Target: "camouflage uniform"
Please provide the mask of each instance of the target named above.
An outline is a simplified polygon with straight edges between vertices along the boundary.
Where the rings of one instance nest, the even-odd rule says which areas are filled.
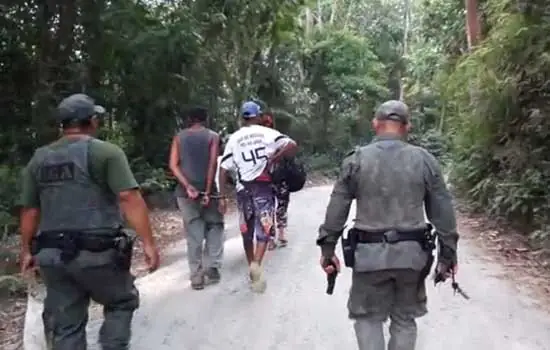
[[[367,232],[384,232],[392,229],[405,231],[425,228],[424,208],[429,220],[438,231],[445,256],[440,256],[440,262],[455,263],[458,237],[451,196],[446,187],[440,167],[436,159],[425,149],[408,144],[396,136],[379,135],[369,145],[358,148],[344,159],[339,178],[334,187],[324,222],[320,227],[318,243],[321,247],[323,256],[329,258],[333,256],[336,243],[341,234],[353,200],[357,200],[355,228]],[[417,332],[415,318],[427,314],[425,285],[421,273],[429,257],[418,242],[402,241],[395,243],[359,243],[356,249],[351,288],[348,303],[349,317],[355,320],[355,329],[360,350],[385,350],[383,323],[389,317],[391,321],[388,350],[414,350]],[[383,104],[377,112],[376,117],[383,120],[398,118],[405,122],[409,118],[408,107],[399,101],[390,101]]]

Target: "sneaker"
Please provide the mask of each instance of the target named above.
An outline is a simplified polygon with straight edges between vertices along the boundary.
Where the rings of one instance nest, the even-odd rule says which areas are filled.
[[[263,274],[262,267],[256,262],[252,262],[250,266],[250,270],[251,286],[252,290],[257,293],[261,293],[265,292],[266,288],[266,282],[264,278],[263,279]]]
[[[221,273],[220,275],[219,269],[215,268],[209,268],[206,273],[206,277],[208,281],[209,284],[215,284],[219,282],[220,282],[221,278]]]

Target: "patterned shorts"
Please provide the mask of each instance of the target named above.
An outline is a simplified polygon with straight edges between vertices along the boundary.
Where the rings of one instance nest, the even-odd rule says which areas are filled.
[[[276,198],[271,183],[266,183],[256,182],[244,184],[244,188],[237,193],[237,202],[239,214],[239,221],[242,235],[244,239],[251,240],[255,237],[257,241],[266,242],[275,234],[275,226]]]

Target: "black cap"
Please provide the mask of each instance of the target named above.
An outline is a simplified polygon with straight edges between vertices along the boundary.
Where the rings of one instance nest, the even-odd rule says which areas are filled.
[[[96,105],[94,100],[86,94],[78,93],[79,94],[74,94],[62,100],[57,107],[57,114],[56,116],[58,121],[79,120],[85,120],[95,115],[105,114],[105,108],[99,105]]]
[[[383,121],[385,120],[399,122],[405,124],[409,123],[410,116],[410,112],[408,106],[404,103],[400,101],[396,100],[389,100],[380,105],[377,109],[375,113],[375,119]]]

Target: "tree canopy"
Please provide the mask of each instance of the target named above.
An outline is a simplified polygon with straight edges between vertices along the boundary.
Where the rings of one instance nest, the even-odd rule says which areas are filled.
[[[246,99],[255,99],[274,113],[277,127],[298,140],[310,169],[334,169],[349,148],[371,140],[370,122],[375,106],[389,98],[402,98],[412,107],[414,131],[410,141],[425,146],[450,168],[451,179],[459,194],[490,214],[504,216],[541,238],[550,225],[550,157],[547,85],[550,67],[549,44],[545,34],[550,25],[547,1],[473,0],[460,1],[442,0],[259,0],[145,1],[136,0],[6,1],[0,5],[0,179],[4,185],[0,190],[0,220],[5,232],[13,232],[15,222],[9,211],[16,199],[19,173],[37,147],[57,137],[58,130],[51,117],[57,102],[71,93],[86,92],[109,110],[101,137],[119,144],[126,152],[143,187],[166,189],[174,184],[165,169],[170,138],[182,124],[181,116],[187,107],[200,104],[210,110],[210,127],[229,133],[237,127],[237,107]]]

